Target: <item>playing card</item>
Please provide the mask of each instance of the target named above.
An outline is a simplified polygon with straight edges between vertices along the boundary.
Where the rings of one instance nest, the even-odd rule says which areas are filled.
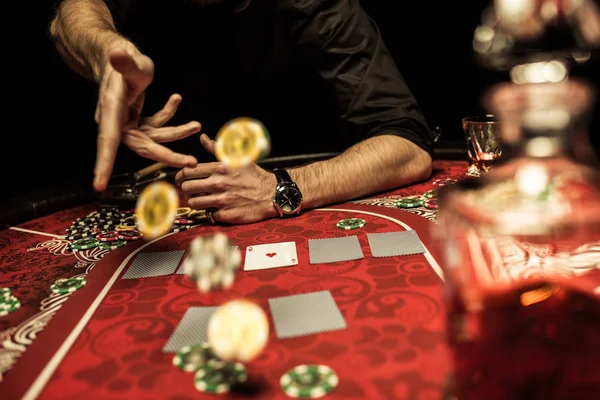
[[[163,352],[176,352],[185,346],[190,345],[201,344],[207,340],[207,334],[208,324],[217,307],[189,307],[180,322],[163,348]]]
[[[277,243],[251,246],[247,247],[244,266],[244,270],[258,270],[282,267],[294,265],[298,265],[298,260],[296,246],[295,242],[283,242],[281,243]]]
[[[412,230],[406,231],[389,232],[377,233],[371,233],[367,234],[369,244],[373,257],[387,257],[407,255],[420,254],[424,253],[425,249],[416,231]]]
[[[334,238],[312,239],[309,240],[309,250],[310,264],[329,263],[361,259],[364,257],[359,241],[357,236],[347,236],[343,237]]]
[[[122,279],[135,279],[170,275],[176,270],[185,252],[184,250],[178,250],[176,251],[145,253],[138,254],[124,275]]]
[[[317,292],[272,298],[268,300],[272,315],[276,332],[278,338],[289,338],[343,329],[347,326],[346,322],[329,290]]]

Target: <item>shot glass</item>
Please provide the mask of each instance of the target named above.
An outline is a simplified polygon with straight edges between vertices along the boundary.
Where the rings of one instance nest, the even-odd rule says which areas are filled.
[[[469,166],[466,172],[467,176],[479,177],[486,173],[492,168],[494,161],[502,155],[501,132],[501,124],[494,115],[488,114],[480,116],[469,116],[462,119],[462,123],[467,146],[469,162]]]

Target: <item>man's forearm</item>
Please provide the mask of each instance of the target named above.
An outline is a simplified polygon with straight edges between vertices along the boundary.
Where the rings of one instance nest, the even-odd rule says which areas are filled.
[[[55,16],[50,25],[50,36],[55,44],[58,52],[65,62],[76,72],[97,82],[100,80],[103,68],[106,63],[107,50],[116,43],[127,42],[122,36],[117,33],[110,11],[102,0],[63,0],[58,9]]]
[[[401,137],[389,135],[384,135],[368,139],[353,146],[337,157],[324,161],[315,163],[289,170],[291,176],[303,193],[305,207],[308,209],[358,198],[409,184],[426,178],[431,174],[431,156],[411,142]]]

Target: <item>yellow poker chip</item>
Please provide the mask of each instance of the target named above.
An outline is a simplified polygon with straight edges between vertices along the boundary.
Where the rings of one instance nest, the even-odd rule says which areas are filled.
[[[179,196],[173,185],[163,181],[149,184],[141,193],[136,206],[137,224],[137,228],[147,240],[152,240],[168,233],[176,217],[177,210],[179,206]]]
[[[122,225],[117,225],[115,228],[116,231],[131,231],[136,230],[136,227],[134,226],[124,225],[120,224]]]
[[[187,216],[189,218],[195,218],[202,217],[206,216],[206,210],[191,210]]]
[[[251,118],[241,117],[233,120],[224,125],[217,134],[216,138],[215,153],[216,158],[227,166],[233,168],[237,168],[244,167],[259,160],[269,154],[270,150],[270,139],[269,134],[265,126],[260,122]]]
[[[176,210],[176,217],[178,218],[182,218],[188,216],[192,210],[191,209],[190,207],[181,207]]]

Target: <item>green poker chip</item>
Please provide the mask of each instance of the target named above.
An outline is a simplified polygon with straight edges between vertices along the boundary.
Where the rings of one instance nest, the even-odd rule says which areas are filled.
[[[229,362],[214,360],[210,360],[199,367],[195,374],[194,381],[196,390],[207,393],[227,393],[234,386],[242,383],[246,381],[248,376],[247,371],[243,364],[234,362]]]
[[[118,248],[125,246],[128,242],[127,241],[118,239],[118,240],[107,242],[102,242],[99,244],[99,248],[103,250],[108,250],[108,251],[117,249]]]
[[[7,292],[0,292],[3,297],[0,297],[0,317],[5,316],[15,311],[21,307],[21,303],[14,295],[10,294],[4,298],[4,294]],[[2,288],[3,291],[6,288]]]
[[[345,219],[340,221],[336,224],[338,228],[346,230],[358,229],[363,227],[366,225],[366,221],[364,219],[356,218],[348,218],[350,219]]]
[[[196,372],[201,366],[205,364],[210,360],[216,360],[217,358],[212,351],[210,345],[206,342],[204,343],[190,346],[186,346],[176,353],[173,359],[173,365],[179,369],[188,372]]]
[[[100,242],[94,237],[86,237],[77,240],[71,244],[71,247],[73,251],[77,251],[81,250],[92,249],[98,246]]]
[[[11,290],[8,288],[0,288],[0,301],[3,299],[8,299],[11,295]]]
[[[406,209],[410,208],[414,208],[423,206],[424,202],[423,198],[421,197],[407,197],[396,200],[393,201],[393,205],[398,208],[404,208]]]
[[[280,382],[281,387],[285,394],[294,398],[318,398],[324,396],[332,391],[337,387],[339,380],[335,372],[327,366],[323,365],[300,365],[289,371],[281,377]]]
[[[425,199],[429,199],[438,198],[439,194],[439,190],[437,189],[432,189],[423,194],[423,196]]]
[[[53,293],[63,294],[75,292],[85,286],[86,282],[85,277],[77,277],[73,278],[60,279],[53,283],[50,288]]]

